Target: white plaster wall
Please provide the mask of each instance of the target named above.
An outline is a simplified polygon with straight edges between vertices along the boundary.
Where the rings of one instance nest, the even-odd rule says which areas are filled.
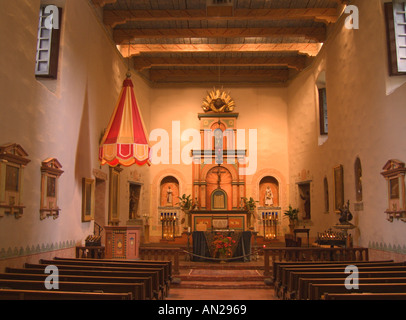
[[[2,30],[9,30],[1,33],[0,70],[1,113],[0,144],[12,142],[20,144],[27,152],[31,161],[25,169],[24,194],[24,202],[26,206],[23,217],[18,220],[11,216],[6,216],[0,219],[0,250],[27,248],[57,244],[65,242],[80,243],[89,234],[93,233],[93,222],[81,223],[81,181],[83,177],[93,178],[92,170],[96,168],[108,173],[108,168],[99,168],[98,155],[98,145],[102,131],[107,125],[119,95],[126,72],[127,66],[106,34],[87,1],[69,0],[63,1],[62,32],[61,39],[58,80],[37,80],[34,75],[37,31],[40,0],[0,0],[0,25]],[[55,220],[48,218],[42,221],[39,217],[40,193],[40,166],[42,161],[49,157],[56,157],[62,165],[64,172],[59,181],[59,197],[60,217]],[[132,75],[136,94],[147,126],[149,121],[148,104],[149,88],[140,77]],[[125,191],[127,180],[123,178],[121,186]],[[106,211],[109,206],[106,198]]]
[[[360,12],[360,30],[349,30],[344,27],[344,18],[339,22],[335,30],[331,33],[315,63],[292,82],[289,88],[289,156],[290,164],[291,202],[298,198],[295,185],[297,174],[304,170],[308,171],[312,182],[312,233],[325,230],[339,221],[333,209],[333,168],[341,163],[344,167],[344,193],[345,201],[350,200],[354,221],[358,228],[354,233],[358,245],[372,247],[374,242],[393,247],[403,246],[406,239],[404,231],[405,225],[402,221],[388,222],[384,213],[387,206],[386,182],[380,173],[386,161],[393,158],[406,161],[406,144],[403,138],[406,133],[405,119],[406,115],[406,92],[405,77],[393,79],[388,76],[385,26],[382,4],[380,0],[372,1],[354,1]],[[329,128],[329,135],[325,143],[319,146],[318,141],[318,111],[315,84],[319,71],[325,68],[326,73]],[[354,163],[357,156],[361,159],[363,174],[363,199],[364,210],[359,212],[354,211],[355,195]],[[324,214],[323,183],[324,175],[329,179],[330,213]]]

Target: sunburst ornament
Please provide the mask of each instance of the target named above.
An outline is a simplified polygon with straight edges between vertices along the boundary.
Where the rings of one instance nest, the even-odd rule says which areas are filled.
[[[212,111],[218,113],[222,113],[231,112],[234,110],[235,104],[229,93],[226,93],[223,89],[219,90],[214,88],[209,94],[208,92],[208,96],[204,99],[202,107],[205,112],[208,112]]]

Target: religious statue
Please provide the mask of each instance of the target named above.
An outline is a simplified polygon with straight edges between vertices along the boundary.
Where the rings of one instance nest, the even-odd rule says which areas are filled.
[[[353,215],[351,213],[349,209],[349,200],[348,200],[346,205],[343,205],[343,207],[339,209],[340,213],[340,215],[339,222],[342,224],[346,224],[353,219]]]
[[[308,190],[303,194],[304,193],[300,192],[300,197],[303,201],[304,199],[304,214],[303,219],[310,219],[310,211],[311,213],[310,206],[310,193]]]
[[[138,199],[136,195],[134,190],[132,190],[130,195],[129,202],[129,218],[131,219],[135,219],[139,217],[136,211],[137,211],[137,203]]]
[[[273,206],[273,194],[271,189],[269,185],[266,189],[265,194],[265,206]]]
[[[172,204],[173,198],[173,192],[170,186],[169,186],[167,190],[167,202],[168,204]]]

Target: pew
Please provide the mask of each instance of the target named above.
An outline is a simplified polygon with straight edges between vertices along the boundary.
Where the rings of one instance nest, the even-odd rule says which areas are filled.
[[[162,294],[160,282],[159,275],[158,271],[149,269],[145,270],[136,270],[132,269],[128,271],[123,272],[122,270],[115,268],[93,267],[80,266],[70,265],[59,265],[58,267],[59,275],[72,275],[95,276],[118,277],[152,277],[152,284],[153,294],[155,299],[164,299]],[[44,274],[47,265],[39,264],[25,263],[23,268],[5,268],[5,273],[29,273]]]
[[[335,263],[337,264],[328,264],[306,265],[302,266],[294,265],[282,267],[281,272],[281,277],[280,281],[275,287],[275,291],[278,297],[284,297],[290,287],[290,282],[294,281],[291,276],[292,273],[307,272],[341,272],[345,275],[345,269],[349,264]],[[382,270],[376,269],[374,270],[379,271],[401,271],[406,269],[404,262],[392,262],[388,263],[384,262],[363,262],[356,265],[360,271],[362,267],[363,268],[367,268],[365,271],[374,271],[368,268],[383,268]]]
[[[145,271],[150,270],[154,270],[159,271],[160,283],[161,290],[163,295],[167,296],[168,293],[166,289],[169,279],[169,273],[166,273],[164,266],[159,266],[154,264],[140,263],[136,265],[128,263],[120,262],[109,262],[102,260],[98,260],[92,259],[92,261],[81,261],[80,259],[70,260],[52,260],[40,259],[40,264],[53,265],[57,266],[64,265],[80,266],[93,267],[98,268],[96,267],[109,268],[114,268],[118,271],[120,269],[124,271],[139,270]]]
[[[358,293],[406,293],[406,282],[404,283],[359,283],[359,288],[355,291]],[[342,284],[312,284],[312,282],[309,286],[309,300],[321,300],[323,295],[335,293],[347,293],[350,291]]]
[[[107,259],[101,259],[79,258],[66,258],[54,257],[54,260],[61,261],[67,261],[90,262],[99,262],[117,264],[125,266],[128,265],[133,265],[137,267],[146,266],[150,266],[150,265],[154,266],[163,267],[164,271],[165,282],[167,293],[169,292],[170,285],[170,281],[172,281],[172,263],[171,261],[137,260],[129,260]]]
[[[0,289],[0,300],[132,300],[132,293],[107,293],[85,292],[52,291],[48,290],[30,290],[8,289]]]
[[[152,282],[152,277],[114,277],[98,276],[69,275],[64,275],[62,271],[62,274],[58,273],[58,280],[66,282],[90,282],[113,283],[143,283],[145,287],[145,291],[144,294],[146,299],[149,300],[153,299]],[[0,279],[21,280],[31,280],[42,281],[44,282],[49,275],[42,273],[17,273],[0,273]]]
[[[301,289],[299,294],[298,299],[303,300],[307,300],[309,296],[310,284],[326,284],[328,285],[332,284],[336,285],[336,284],[344,286],[345,278],[323,278],[325,279],[317,278],[305,278],[307,279],[300,278],[301,284]],[[352,279],[357,281],[361,284],[385,284],[402,283],[406,283],[406,277],[384,277],[380,278],[364,278]],[[346,290],[349,291],[357,292],[359,290]]]
[[[286,267],[293,266],[304,266],[311,265],[309,266],[319,265],[323,265],[336,264],[338,263],[350,265],[368,263],[374,262],[381,263],[388,263],[395,262],[392,260],[380,260],[378,261],[304,261],[290,262],[286,262],[274,261],[273,264],[272,271],[271,280],[273,283],[277,282],[280,278],[280,273],[281,268]]]
[[[290,284],[290,289],[288,290],[287,297],[291,299],[307,299],[308,288],[304,280],[309,279],[307,278],[314,279],[342,279],[342,284],[348,276],[348,274],[343,274],[343,272],[330,272],[326,273],[312,272],[300,272],[298,273],[292,273],[291,275],[294,279]],[[374,278],[387,277],[406,277],[406,271],[368,271],[364,272],[359,272],[358,275],[359,281],[363,281],[363,279]]]
[[[379,301],[388,300],[406,300],[406,293],[352,293],[338,294],[334,294],[326,293],[326,294],[322,296],[322,300],[381,300]]]
[[[133,300],[145,300],[144,291],[144,284],[140,283],[133,283],[131,284],[121,283],[77,282],[67,282],[61,281],[57,283],[59,286],[58,291],[91,292],[116,293],[126,293],[130,292],[133,296],[132,295]],[[45,286],[44,281],[25,280],[18,280],[0,279],[0,288],[5,289],[39,290],[42,291],[46,290]]]
[[[145,263],[149,264],[160,265],[165,266],[168,271],[169,277],[172,278],[173,274],[172,261],[167,261],[147,260],[133,260],[113,259],[101,259],[81,258],[67,258],[55,257],[52,259],[57,260],[66,260],[77,261],[75,260],[84,261],[101,261],[99,260],[106,262],[115,262],[133,264],[141,264]]]

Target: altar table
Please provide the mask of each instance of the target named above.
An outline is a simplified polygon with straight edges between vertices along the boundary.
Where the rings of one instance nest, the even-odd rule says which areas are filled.
[[[193,253],[203,257],[192,256],[192,261],[214,261],[214,260],[202,258],[205,257],[212,258],[209,249],[210,243],[208,243],[207,238],[204,231],[195,231],[192,233],[193,245]],[[251,252],[251,237],[252,235],[250,231],[222,231],[226,236],[228,232],[240,233],[241,235],[237,244],[233,257],[240,257],[242,258],[229,260],[233,262],[237,261],[241,261],[246,262],[251,260],[251,257],[249,255]],[[211,232],[206,233],[212,233]],[[213,232],[216,233],[216,231]]]

